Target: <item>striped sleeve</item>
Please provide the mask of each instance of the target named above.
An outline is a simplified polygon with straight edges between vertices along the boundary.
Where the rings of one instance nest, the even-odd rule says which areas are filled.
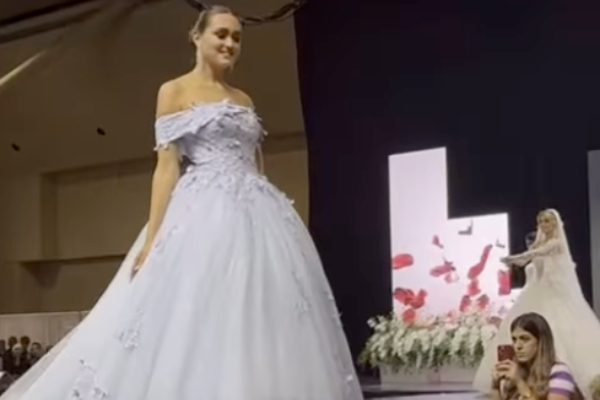
[[[565,397],[570,398],[575,394],[576,388],[574,380],[568,367],[564,364],[556,364],[552,367],[549,379],[549,393],[560,395]]]

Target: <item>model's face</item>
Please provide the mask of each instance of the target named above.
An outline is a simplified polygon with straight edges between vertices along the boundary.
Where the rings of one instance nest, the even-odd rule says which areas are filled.
[[[512,333],[512,338],[513,344],[515,351],[516,358],[519,363],[524,364],[530,363],[535,357],[537,353],[538,347],[538,340],[530,333],[526,331],[521,328],[516,328]]]
[[[234,66],[238,59],[241,51],[242,29],[240,22],[236,17],[230,14],[215,14],[210,17],[208,24],[204,32],[193,36],[193,41],[201,55],[203,61],[215,68],[220,69],[230,69]]]
[[[551,236],[555,232],[557,224],[557,220],[553,214],[549,212],[542,212],[538,217],[538,228],[547,236]]]

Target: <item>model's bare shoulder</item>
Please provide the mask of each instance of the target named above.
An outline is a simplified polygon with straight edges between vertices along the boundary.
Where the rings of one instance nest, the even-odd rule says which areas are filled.
[[[251,97],[246,93],[242,90],[238,88],[232,88],[233,97],[234,96],[235,96],[234,100],[239,104],[250,108],[254,108],[254,103]]]
[[[159,88],[157,98],[156,117],[159,117],[181,111],[179,101],[182,86],[181,81],[181,77],[164,82]]]

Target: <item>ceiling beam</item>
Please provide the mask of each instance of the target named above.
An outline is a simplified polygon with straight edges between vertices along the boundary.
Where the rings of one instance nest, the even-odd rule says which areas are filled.
[[[86,3],[92,2],[95,0],[68,0],[70,1],[65,1],[45,7],[32,10],[16,15],[5,18],[0,20],[0,26],[5,27],[31,19],[49,15],[50,14],[62,11],[66,9]]]
[[[14,17],[0,21],[0,45],[6,43],[33,36],[54,30],[61,29],[84,20],[90,17],[101,9],[105,4],[107,0],[74,0],[55,6],[49,7]],[[143,3],[151,3],[163,0],[143,0]],[[10,21],[7,25],[4,21]]]

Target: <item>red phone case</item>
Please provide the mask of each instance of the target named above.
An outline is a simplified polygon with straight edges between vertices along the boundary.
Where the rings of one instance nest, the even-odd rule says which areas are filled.
[[[499,345],[497,351],[498,360],[499,362],[507,360],[511,360],[514,359],[515,355],[514,348],[512,345]]]

